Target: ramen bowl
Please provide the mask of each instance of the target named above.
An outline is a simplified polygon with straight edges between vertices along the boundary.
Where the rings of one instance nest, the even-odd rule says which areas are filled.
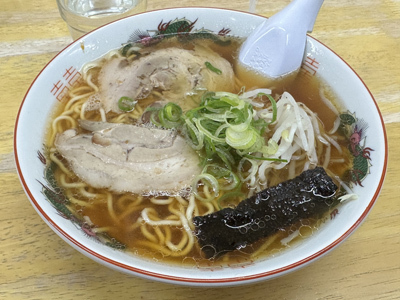
[[[314,261],[330,251],[340,244],[354,232],[366,218],[373,206],[380,192],[384,179],[387,163],[387,140],[383,121],[376,102],[364,83],[350,66],[330,49],[309,35],[301,71],[305,77],[317,76],[327,84],[345,108],[342,119],[347,129],[354,167],[351,171],[355,174],[351,189],[359,198],[344,203],[328,215],[315,233],[303,241],[282,251],[258,260],[225,264],[213,262],[208,265],[196,266],[160,262],[154,259],[144,258],[113,247],[100,239],[81,222],[76,220],[65,208],[61,202],[50,201],[52,189],[45,171],[47,162],[46,155],[43,145],[49,124],[49,117],[57,103],[61,101],[75,83],[81,79],[81,70],[84,65],[129,42],[135,37],[143,43],[162,38],[161,32],[169,26],[176,25],[174,34],[182,34],[183,27],[192,32],[198,31],[240,37],[246,37],[263,21],[263,17],[247,13],[222,9],[206,8],[177,8],[147,12],[122,19],[106,25],[82,37],[68,46],[50,61],[32,83],[20,107],[15,126],[15,159],[20,180],[29,200],[37,212],[53,231],[72,247],[100,264],[125,273],[153,280],[176,284],[198,286],[224,286],[251,283],[276,277],[298,269]]]

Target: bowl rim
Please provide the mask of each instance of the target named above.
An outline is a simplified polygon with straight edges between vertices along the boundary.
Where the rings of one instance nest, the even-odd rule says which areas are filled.
[[[187,285],[198,285],[202,286],[209,285],[232,285],[243,284],[273,278],[297,269],[321,257],[340,244],[352,234],[359,225],[364,221],[374,205],[382,189],[387,170],[388,158],[388,143],[386,130],[384,121],[378,105],[374,97],[365,83],[355,70],[339,55],[329,47],[312,36],[308,35],[308,38],[314,40],[330,51],[350,69],[362,84],[372,99],[378,113],[382,128],[384,143],[384,155],[382,171],[376,191],[363,212],[354,224],[343,234],[327,246],[305,258],[283,267],[264,272],[260,272],[255,274],[237,277],[217,278],[210,279],[204,278],[189,278],[158,273],[145,270],[132,266],[127,265],[106,257],[87,247],[76,240],[68,234],[47,215],[33,195],[26,181],[20,166],[17,148],[17,142],[18,126],[20,122],[20,115],[25,102],[33,86],[46,68],[72,45],[81,41],[79,40],[92,32],[89,32],[80,38],[70,43],[56,54],[42,69],[36,76],[30,85],[20,105],[16,118],[14,129],[13,148],[15,163],[18,175],[23,188],[31,203],[42,218],[50,227],[51,229],[81,253],[86,255],[98,262],[107,266],[115,267],[120,271],[132,275],[132,273],[144,278],[162,281],[169,283]],[[264,17],[253,13],[230,9],[198,6],[191,7],[177,7],[152,10],[137,14],[148,14],[154,12],[174,10],[187,10],[200,9],[230,11],[251,15],[258,17]],[[94,30],[96,31],[103,27],[118,21],[118,20],[104,25]],[[121,18],[124,19],[131,18],[137,15]]]

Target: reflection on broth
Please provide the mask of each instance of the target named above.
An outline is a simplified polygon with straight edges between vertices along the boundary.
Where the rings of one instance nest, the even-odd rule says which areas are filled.
[[[53,166],[54,178],[68,200],[69,206],[77,218],[83,218],[86,233],[118,248],[124,248],[135,254],[155,260],[208,267],[212,261],[229,264],[250,261],[284,249],[296,242],[313,234],[324,218],[303,219],[274,234],[218,258],[206,259],[197,241],[193,219],[218,211],[225,207],[236,207],[239,202],[265,189],[297,176],[305,170],[322,166],[331,177],[342,176],[351,163],[344,139],[336,132],[335,123],[340,109],[326,85],[315,77],[303,78],[301,74],[272,86],[263,85],[264,80],[251,72],[240,72],[246,76],[238,78],[233,67],[241,40],[225,38],[215,42],[209,39],[191,39],[183,42],[178,38],[171,38],[152,46],[139,48],[134,46],[112,51],[102,58],[86,65],[82,71],[84,80],[72,89],[68,97],[55,110],[47,136],[46,143]],[[185,113],[196,115],[207,97],[239,104],[228,113],[247,107],[255,119],[250,122],[260,147],[243,148],[240,137],[238,149],[219,145],[221,134],[228,135],[226,127],[236,128],[235,117],[231,117],[225,127],[223,120],[214,137],[205,136],[204,143],[215,138],[216,149],[200,148],[200,135],[194,125],[215,127],[222,114],[214,116],[212,122],[189,119]],[[287,125],[279,123],[279,118],[284,118],[293,108],[291,95],[297,101],[296,108],[315,127],[306,129],[296,137],[297,129],[278,129]],[[183,111],[180,120],[163,123],[162,109],[169,101],[177,104]],[[312,139],[313,149],[302,149],[302,136]],[[283,147],[293,149],[289,159]],[[245,94],[257,89],[263,94]],[[276,113],[273,107],[274,98],[277,102]],[[186,146],[178,146],[183,139]],[[192,164],[193,156],[199,164]],[[272,99],[266,93],[269,87]],[[171,111],[177,110],[177,106],[171,106]]]

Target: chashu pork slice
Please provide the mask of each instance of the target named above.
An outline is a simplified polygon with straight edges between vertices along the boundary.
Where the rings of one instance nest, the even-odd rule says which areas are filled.
[[[122,57],[114,58],[106,62],[102,67],[99,74],[99,98],[106,112],[111,111],[117,113],[123,112],[118,107],[118,100],[122,97],[129,97],[136,100],[145,99],[154,89],[162,94],[163,98],[176,103],[180,105],[184,111],[193,108],[194,102],[184,98],[197,90],[207,90],[211,91],[220,90],[230,92],[234,92],[234,72],[232,66],[227,60],[211,50],[207,48],[196,46],[196,50],[187,50],[173,47],[165,49],[160,49],[150,53],[130,62],[126,58]],[[217,72],[207,68],[206,63],[210,63],[214,67],[222,72]]]
[[[81,134],[77,134],[77,130],[73,129],[67,130],[56,137],[55,145],[58,151],[68,162],[73,172],[83,181],[96,188],[105,188],[118,193],[127,192],[153,194],[176,194],[190,186],[194,177],[201,172],[198,155],[186,142],[181,136],[177,135],[175,131],[133,125],[83,121],[80,126],[93,132]]]

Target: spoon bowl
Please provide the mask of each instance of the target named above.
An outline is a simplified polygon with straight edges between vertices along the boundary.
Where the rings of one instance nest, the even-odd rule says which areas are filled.
[[[323,0],[293,0],[288,6],[259,25],[249,36],[241,47],[239,54],[239,64],[246,68],[262,74],[269,79],[278,78],[297,71],[300,67],[303,59],[306,43],[307,32],[312,32],[317,15],[322,5]]]

